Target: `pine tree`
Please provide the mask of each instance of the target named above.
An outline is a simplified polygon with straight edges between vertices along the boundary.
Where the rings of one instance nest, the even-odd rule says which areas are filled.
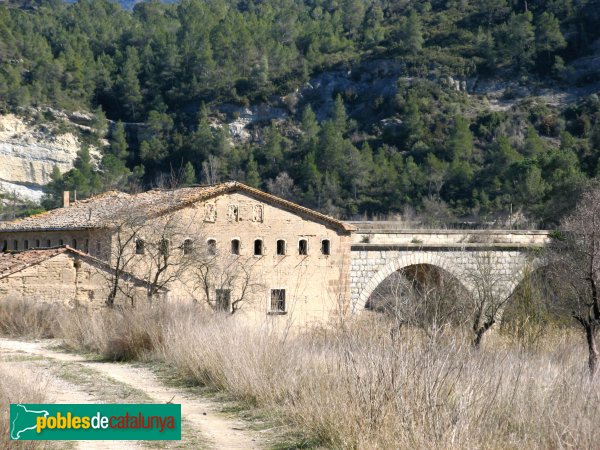
[[[195,184],[196,182],[196,175],[194,167],[191,162],[188,161],[183,168],[182,172],[181,181],[181,185],[185,186],[189,186]]]
[[[134,47],[127,47],[118,83],[120,96],[123,102],[123,107],[128,117],[133,120],[139,119],[142,107],[141,105],[142,99],[141,87],[139,82],[138,75],[140,68],[140,62],[137,49]]]
[[[422,139],[425,133],[424,123],[421,118],[418,101],[414,94],[409,93],[408,97],[403,109],[404,111],[402,129],[403,140],[406,148],[410,149],[414,144]]]
[[[347,122],[347,116],[346,111],[343,100],[341,95],[337,95],[336,99],[335,99],[332,117],[332,122],[335,127],[336,131],[343,135],[347,130],[348,123]]]
[[[535,33],[532,21],[533,16],[531,12],[526,12],[522,14],[512,14],[512,15],[506,27],[503,45],[505,51],[509,56],[511,60],[520,71],[525,71],[533,65],[533,56],[535,53]]]
[[[365,2],[362,0],[343,0],[343,5],[342,5],[344,29],[352,37],[356,37],[365,15]]]
[[[401,29],[401,38],[403,46],[410,53],[415,54],[422,50],[424,42],[421,19],[415,10],[411,10],[408,16],[405,20]]]
[[[457,115],[454,119],[454,127],[449,142],[449,151],[453,160],[470,161],[473,156],[474,146],[474,139],[469,127],[469,123],[463,118]]]
[[[110,143],[109,152],[117,158],[124,161],[128,158],[129,153],[128,150],[128,146],[125,129],[124,123],[118,120],[111,135]]]
[[[303,112],[301,124],[301,129],[303,133],[300,139],[299,147],[303,155],[307,155],[308,153],[316,151],[316,147],[318,143],[318,136],[320,128],[316,118],[316,116],[309,104]]]
[[[555,52],[563,49],[568,45],[560,29],[560,21],[551,13],[545,12],[538,18],[535,34],[536,50],[538,57],[538,66],[541,71],[547,73],[553,69],[553,63],[555,60]]]
[[[246,179],[245,177],[246,184],[252,187],[259,188],[260,186],[260,176],[258,170],[258,166],[255,161],[253,155],[251,154],[248,160],[246,167]]]
[[[533,126],[530,126],[527,131],[526,140],[525,138],[524,154],[528,157],[534,158],[539,156],[544,153],[545,147],[544,143],[537,132]]]

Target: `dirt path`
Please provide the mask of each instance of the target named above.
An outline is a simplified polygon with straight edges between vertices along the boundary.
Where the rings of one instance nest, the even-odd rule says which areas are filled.
[[[177,388],[166,386],[148,369],[141,367],[135,367],[130,364],[90,361],[78,355],[64,353],[50,349],[51,342],[29,342],[0,338],[0,352],[7,354],[23,353],[39,356],[64,363],[75,364],[103,375],[106,379],[110,379],[141,392],[154,402],[159,403],[174,402],[182,405],[183,428],[184,436],[187,425],[202,436],[202,441],[208,441],[208,447],[218,449],[258,449],[265,446],[256,432],[249,430],[245,422],[219,414],[219,403],[197,396]],[[53,388],[53,395],[57,402],[82,403],[98,402],[98,399],[79,388],[71,386],[61,386],[59,382],[58,388]],[[92,441],[86,441],[82,448],[109,448],[106,441],[101,442],[102,447],[94,447]],[[127,447],[122,444],[111,448],[141,448],[133,446]]]

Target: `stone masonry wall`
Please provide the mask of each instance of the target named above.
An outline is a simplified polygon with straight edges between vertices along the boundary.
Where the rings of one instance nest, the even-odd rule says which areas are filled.
[[[466,289],[471,290],[473,286],[473,278],[484,264],[489,264],[491,270],[490,275],[497,280],[498,287],[508,296],[523,278],[523,271],[528,263],[535,264],[527,254],[525,250],[503,249],[486,249],[478,250],[473,248],[460,250],[414,250],[374,249],[370,250],[364,245],[362,250],[353,249],[350,276],[351,302],[354,312],[360,312],[364,307],[369,297],[381,282],[391,274],[401,269],[412,265],[427,264],[440,268],[455,277]]]
[[[88,263],[84,260],[76,258],[69,254],[64,253],[0,279],[0,301],[11,299],[50,303],[58,303],[70,307],[81,306],[94,309],[103,307],[108,294],[108,284],[106,274],[102,269]],[[129,293],[139,300],[146,300],[146,289],[128,284]],[[130,301],[122,296],[117,299],[117,303],[128,302]]]

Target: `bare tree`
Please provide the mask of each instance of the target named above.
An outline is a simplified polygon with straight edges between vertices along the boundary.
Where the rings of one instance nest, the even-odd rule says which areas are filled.
[[[201,239],[197,232],[190,238],[190,226],[180,223],[180,219],[176,214],[171,214],[152,222],[151,229],[146,234],[143,244],[145,274],[143,278],[147,281],[148,290],[147,295],[149,300],[153,299],[157,293],[174,283],[183,281],[186,274],[195,263],[195,247]]]
[[[108,231],[111,235],[107,261],[112,270],[108,272],[109,293],[106,302],[108,306],[113,307],[118,294],[122,294],[129,298],[133,305],[134,299],[128,290],[130,286],[122,281],[131,274],[145,282],[148,300],[152,300],[161,292],[167,291],[173,283],[184,281],[187,272],[195,261],[194,256],[194,244],[201,239],[200,232],[192,226],[196,221],[194,217],[184,221],[176,214],[149,217],[146,213],[125,208],[114,216],[120,218],[112,224]]]
[[[256,293],[263,289],[263,285],[259,283],[253,269],[254,259],[244,258],[237,255],[231,255],[227,257],[220,257],[216,254],[212,255],[210,251],[199,255],[194,265],[195,283],[197,287],[202,293],[205,301],[213,310],[228,312],[233,315],[245,305],[252,302]]]
[[[136,255],[129,247],[134,246],[139,234],[145,225],[145,217],[128,214],[122,214],[123,219],[116,223],[111,229],[113,238],[109,253],[108,262],[113,270],[107,272],[109,287],[109,293],[106,302],[107,306],[113,307],[118,294],[120,293],[129,298],[133,305],[133,297],[129,295],[128,290],[124,288],[121,282],[129,270],[132,262]]]
[[[219,175],[220,167],[220,161],[218,157],[213,155],[209,155],[208,159],[202,163],[202,167],[203,179],[205,183],[210,185],[217,184],[220,179]]]
[[[471,291],[469,297],[469,310],[471,314],[473,338],[472,344],[475,349],[479,348],[486,332],[492,328],[499,320],[506,304],[510,301],[512,293],[509,289],[516,274],[509,271],[502,272],[497,269],[502,263],[496,259],[500,257],[492,252],[486,252],[474,256],[474,267],[464,275]]]
[[[594,377],[598,370],[598,364],[599,354],[596,339],[597,330],[600,323],[600,301],[599,297],[600,269],[600,188],[594,187],[582,195],[573,212],[562,221],[559,232],[555,233],[546,253],[553,284],[559,299],[559,308],[569,313],[582,328],[585,333],[588,349],[588,363],[590,376]]]
[[[413,265],[405,268],[388,277],[376,290],[369,300],[367,307],[391,316],[397,327],[406,326],[413,327],[423,330],[430,339],[435,336],[448,326],[463,326],[465,321],[465,290],[455,278],[438,268],[428,265]]]

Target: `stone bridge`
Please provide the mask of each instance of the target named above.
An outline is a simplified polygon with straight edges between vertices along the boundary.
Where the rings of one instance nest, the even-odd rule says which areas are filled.
[[[526,266],[536,267],[535,250],[543,247],[549,238],[549,232],[541,230],[412,230],[399,229],[393,222],[351,222],[357,229],[352,236],[350,281],[352,306],[354,312],[361,311],[376,288],[389,276],[395,272],[416,265],[429,265],[446,272],[454,277],[469,291],[473,288],[474,273],[481,269],[483,262],[487,265],[489,275],[496,280],[497,289],[508,296],[523,278]]]

